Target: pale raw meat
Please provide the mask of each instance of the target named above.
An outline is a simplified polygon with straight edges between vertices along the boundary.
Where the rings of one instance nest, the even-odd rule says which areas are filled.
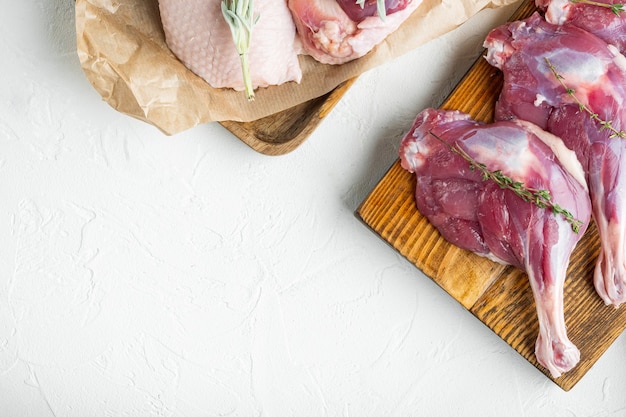
[[[549,23],[561,25],[562,24],[572,24],[588,31],[601,38],[606,42],[615,46],[623,53],[626,51],[626,13],[620,13],[619,16],[612,12],[610,8],[583,3],[573,3],[569,0],[536,0],[536,4],[541,10],[545,11],[545,18]],[[624,0],[596,0],[597,2],[610,5],[615,4],[621,4]]]
[[[496,119],[500,120],[518,117],[533,122],[561,137],[567,146],[575,151],[586,172],[593,206],[593,214],[601,241],[601,249],[594,274],[594,283],[598,293],[605,303],[617,306],[626,301],[626,192],[626,139],[611,138],[611,131],[604,129],[585,112],[566,91],[549,68],[545,58],[554,66],[566,85],[582,103],[602,120],[611,122],[618,131],[626,129],[626,58],[613,47],[588,32],[570,25],[555,26],[544,21],[537,13],[526,20],[507,24],[493,30],[486,39],[487,60],[504,72],[504,85],[496,109]]]
[[[525,121],[505,121],[492,124],[479,124],[460,112],[426,109],[418,115],[411,130],[404,138],[399,152],[402,166],[417,175],[416,200],[418,209],[441,233],[448,241],[465,249],[500,262],[513,265],[525,271],[528,275],[535,300],[539,323],[539,332],[535,349],[537,360],[555,377],[573,368],[579,361],[579,350],[568,340],[563,313],[563,287],[571,253],[587,227],[592,212],[582,169],[573,152],[567,149],[560,139]],[[430,132],[451,145],[458,145],[475,160],[486,165],[490,171],[500,170],[511,179],[522,182],[528,187],[549,190],[554,201],[583,223],[577,234],[570,225],[563,217],[524,201],[512,191],[503,189],[491,180],[485,181],[477,170],[471,170],[468,162],[454,153]]]
[[[328,64],[341,64],[362,57],[398,28],[420,4],[422,0],[413,0],[403,9],[387,16],[384,21],[377,16],[368,17],[359,22],[353,21],[343,10],[336,0],[289,0],[288,4],[291,11],[301,40],[305,51],[315,59],[320,62]]]
[[[232,88],[236,90],[244,90],[244,85],[240,60],[233,41],[230,29],[221,12],[221,0],[159,0],[159,6],[166,39],[167,45],[183,64],[196,74],[204,79],[214,88]],[[300,82],[302,76],[297,53],[298,48],[294,22],[284,0],[255,0],[254,5],[255,14],[260,14],[259,21],[253,28],[249,57],[252,82],[254,88],[280,84],[290,81]]]

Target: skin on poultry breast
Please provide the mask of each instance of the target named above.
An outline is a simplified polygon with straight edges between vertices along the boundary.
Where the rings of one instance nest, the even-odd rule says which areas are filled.
[[[220,0],[159,0],[159,7],[166,38],[167,45],[183,64],[214,88],[231,88],[243,91],[244,87],[240,58],[234,46],[230,29],[222,14]],[[256,0],[254,10],[260,17],[253,30],[249,55],[252,83],[254,88],[280,84],[290,81],[299,82],[303,76],[298,59],[298,44],[296,40],[296,30],[291,15],[284,0]]]

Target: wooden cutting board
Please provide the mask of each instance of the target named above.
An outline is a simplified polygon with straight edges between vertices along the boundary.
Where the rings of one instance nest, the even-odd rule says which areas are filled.
[[[538,324],[533,297],[526,274],[512,267],[505,267],[449,244],[416,208],[414,193],[416,183],[415,176],[402,169],[398,159],[356,211],[358,216],[379,235],[428,276],[531,363],[567,392],[581,379],[626,327],[626,307],[617,308],[604,305],[593,287],[593,272],[600,245],[595,225],[591,225],[573,253],[568,271],[564,297],[565,319],[570,339],[581,351],[581,360],[577,367],[555,380],[536,360],[534,350],[538,329]],[[480,57],[440,108],[455,109],[468,113],[477,121],[492,122],[495,102],[502,86],[502,74]],[[532,1],[526,1],[510,19],[519,20],[529,16],[536,10]]]

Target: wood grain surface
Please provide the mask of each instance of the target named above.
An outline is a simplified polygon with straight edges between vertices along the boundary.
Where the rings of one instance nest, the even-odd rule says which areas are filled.
[[[415,176],[402,169],[398,159],[357,210],[357,215],[379,235],[421,270],[545,375],[566,391],[571,389],[588,371],[626,327],[626,309],[603,305],[593,286],[593,271],[599,250],[599,241],[595,225],[591,225],[574,252],[569,266],[564,295],[565,319],[570,339],[581,351],[581,360],[577,367],[555,380],[535,359],[534,349],[538,331],[538,324],[534,301],[526,274],[517,269],[500,265],[449,244],[416,208],[414,196]],[[502,74],[480,57],[440,108],[455,109],[468,113],[478,121],[492,122],[494,106],[502,85]],[[532,1],[526,1],[510,19],[517,20],[531,15],[536,10]]]
[[[269,116],[249,122],[223,121],[219,123],[253,149],[263,154],[275,156],[285,154],[292,151],[302,144],[318,126],[351,86],[358,77],[355,77],[341,84],[325,95]]]

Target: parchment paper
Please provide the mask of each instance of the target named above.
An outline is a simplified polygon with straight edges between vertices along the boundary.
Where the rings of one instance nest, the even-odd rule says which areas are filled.
[[[116,110],[152,124],[167,134],[171,135],[203,123],[228,120],[239,121],[252,121],[284,110],[327,93],[343,82],[372,68],[401,55],[459,26],[484,8],[497,8],[520,0],[425,0],[403,25],[367,55],[357,60],[338,66],[320,64],[308,56],[300,56],[303,78],[301,84],[290,83],[257,90],[255,102],[247,102],[243,94],[229,89],[214,89],[184,66],[171,52],[166,45],[158,8],[158,0],[76,0],[76,26],[78,55],[85,74],[102,98]]]

